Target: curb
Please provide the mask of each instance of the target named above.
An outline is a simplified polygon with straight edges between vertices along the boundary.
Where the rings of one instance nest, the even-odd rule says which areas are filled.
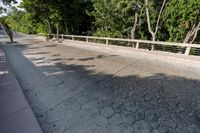
[[[42,131],[38,123],[30,106],[18,82],[16,78],[13,70],[11,64],[10,64],[8,59],[6,59],[6,54],[4,53],[4,49],[3,45],[8,45],[4,42],[2,46],[0,43],[0,109],[1,107],[0,114],[0,132],[3,133],[42,133]]]

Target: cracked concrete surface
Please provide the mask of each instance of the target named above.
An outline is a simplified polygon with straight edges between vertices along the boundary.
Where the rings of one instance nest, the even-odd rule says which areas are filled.
[[[125,57],[119,54],[107,53],[96,50],[94,51],[60,44],[56,44],[43,41],[37,39],[33,36],[27,36],[17,39],[18,43],[10,45],[4,45],[6,54],[12,65],[18,79],[29,102],[42,128],[45,133],[200,133],[200,70],[195,68],[184,67],[184,62],[182,67],[175,64],[171,64],[164,61],[135,57]]]

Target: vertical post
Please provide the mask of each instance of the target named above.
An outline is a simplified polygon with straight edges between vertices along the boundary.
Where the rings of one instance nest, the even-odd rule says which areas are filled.
[[[86,37],[86,41],[88,44],[89,40],[88,37]]]
[[[189,55],[190,53],[191,47],[187,46],[189,47],[186,48],[185,55]]]
[[[74,36],[72,36],[72,40],[74,41]]]
[[[136,49],[139,49],[139,42],[136,42]]]
[[[109,41],[110,40],[106,39],[106,45],[109,45]]]
[[[64,41],[64,35],[62,33],[62,41]]]
[[[151,51],[154,51],[155,49],[155,44],[151,44]]]
[[[127,40],[127,45],[130,46],[130,42],[128,41]]]
[[[54,33],[53,36],[54,40],[56,37],[56,35]]]
[[[59,43],[59,23],[57,23],[57,40]]]

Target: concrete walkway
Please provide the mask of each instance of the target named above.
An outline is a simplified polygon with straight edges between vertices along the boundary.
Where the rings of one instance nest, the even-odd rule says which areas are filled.
[[[76,42],[66,42],[63,44],[50,43],[45,41],[39,40],[33,36],[25,36],[16,40],[19,42],[11,45],[4,45],[5,52],[13,68],[25,94],[44,133],[200,133],[200,71],[198,63],[190,62],[186,62],[183,60],[175,60],[172,58],[165,59],[165,56],[155,55],[154,57],[149,54],[139,54],[131,48],[132,54],[126,53],[117,47],[107,46],[99,46],[97,47]]]
[[[0,46],[0,133],[42,133],[42,132],[29,105],[20,87],[18,82],[15,77],[12,70],[11,69],[2,49],[1,44]]]

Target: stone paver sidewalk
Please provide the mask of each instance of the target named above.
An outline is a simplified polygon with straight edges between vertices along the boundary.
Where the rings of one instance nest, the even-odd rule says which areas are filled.
[[[0,45],[0,133],[42,133],[42,132],[28,103],[20,87],[18,82],[15,77],[8,63]]]

